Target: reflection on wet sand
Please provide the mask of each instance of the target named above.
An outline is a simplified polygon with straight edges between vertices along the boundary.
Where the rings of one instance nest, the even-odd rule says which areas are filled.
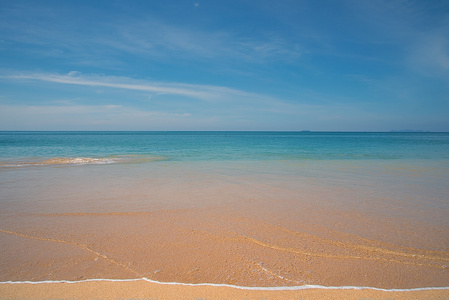
[[[449,252],[397,245],[392,243],[373,240],[308,223],[295,222],[296,229],[292,229],[278,220],[270,220],[263,214],[247,216],[243,213],[235,213],[235,207],[221,209],[183,209],[142,212],[27,214],[14,217],[14,221],[0,229],[1,237],[12,236],[19,240],[4,247],[3,258],[8,257],[6,272],[2,272],[0,280],[73,280],[96,278],[100,273],[103,278],[144,278],[165,282],[205,283],[230,284],[244,286],[295,286],[307,284],[315,284],[329,286],[367,286],[387,288],[410,288],[426,286],[446,286],[448,282]],[[17,248],[26,246],[45,249],[37,265],[32,254],[27,259]],[[55,253],[63,244],[66,256],[54,261]],[[401,234],[401,223],[390,229]],[[67,272],[68,265],[71,271]]]

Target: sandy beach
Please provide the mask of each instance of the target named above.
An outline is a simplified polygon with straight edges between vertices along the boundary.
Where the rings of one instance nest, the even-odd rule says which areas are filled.
[[[146,278],[163,282],[204,283],[228,284],[243,286],[297,286],[307,284],[314,284],[326,286],[364,286],[386,288],[416,288],[434,286],[447,286],[449,254],[445,251],[423,249],[370,239],[326,228],[303,217],[304,222],[289,223],[286,215],[276,223],[266,211],[251,210],[251,216],[230,209],[203,208],[199,209],[180,209],[148,212],[30,214],[3,219],[4,226],[0,230],[3,272],[0,276],[0,281],[84,280],[94,278],[123,279]],[[391,223],[389,231],[398,236],[409,234],[400,224]],[[333,214],[329,211],[308,209],[309,217]],[[375,226],[378,222],[357,220],[360,226]],[[256,207],[263,207],[260,201]],[[429,231],[428,238],[433,236]]]
[[[0,284],[1,299],[211,299],[332,299],[449,299],[449,289],[400,291],[388,291],[365,288],[366,289],[354,288],[312,288],[293,290],[266,290],[248,289],[226,286],[196,285],[166,284],[156,283],[143,280],[134,281],[91,281],[64,283],[40,283]]]

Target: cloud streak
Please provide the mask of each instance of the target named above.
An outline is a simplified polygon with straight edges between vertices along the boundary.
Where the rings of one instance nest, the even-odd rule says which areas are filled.
[[[260,95],[253,94],[238,90],[225,87],[205,85],[199,85],[180,83],[163,83],[132,79],[127,77],[89,75],[85,76],[75,71],[71,71],[67,75],[35,73],[31,74],[19,74],[4,76],[4,78],[23,81],[29,80],[74,85],[97,87],[103,87],[139,91],[184,96],[207,101],[212,101],[222,99],[228,97],[260,97]]]
[[[66,58],[81,65],[85,60],[90,64],[101,63],[108,64],[104,57],[113,56],[115,62],[127,63],[122,61],[124,53],[135,55],[148,59],[168,59],[172,61],[176,59],[184,60],[209,61],[217,58],[238,61],[264,62],[268,59],[287,61],[298,58],[301,54],[298,45],[289,41],[288,37],[283,38],[278,35],[262,34],[258,36],[233,32],[232,30],[198,28],[174,23],[149,14],[130,17],[121,14],[119,21],[111,16],[94,25],[90,18],[67,20],[60,17],[66,13],[55,7],[45,7],[32,5],[26,6],[10,4],[0,16],[0,33],[4,40],[28,46],[19,50],[44,57],[55,57],[61,59]],[[104,31],[110,34],[104,35]]]
[[[45,103],[28,105],[29,101],[25,101],[24,104],[4,105],[0,108],[2,112],[3,128],[7,128],[7,123],[15,124],[17,128],[26,129],[28,123],[47,124],[41,130],[55,126],[69,130],[103,126],[107,128],[125,128],[129,130],[159,129],[166,130],[181,130],[207,128],[217,130],[245,128],[245,129],[270,128],[273,119],[282,118],[287,122],[292,124],[312,119],[318,119],[321,115],[325,115],[328,109],[319,104],[291,102],[261,94],[247,92],[226,87],[203,85],[196,85],[181,83],[164,83],[141,80],[125,77],[104,76],[96,75],[84,75],[78,72],[72,71],[65,75],[44,73],[31,73],[2,76],[2,78],[18,83],[23,86],[28,82],[56,83],[62,85],[74,85],[88,87],[98,87],[110,89],[112,93],[114,89],[143,92],[141,95],[129,95],[125,101],[115,102],[108,96],[100,98],[87,96],[67,101],[62,101],[58,98],[48,99]],[[141,104],[141,98],[148,98],[148,93],[181,96],[177,97],[151,100],[144,108]],[[88,99],[95,103],[89,104]],[[100,101],[105,105],[98,105]]]
[[[165,109],[170,111],[177,110],[176,105],[183,105],[183,107],[191,107],[204,112],[209,110],[213,114],[246,112],[251,114],[262,113],[271,113],[291,115],[305,110],[303,104],[295,104],[269,95],[259,94],[221,86],[190,84],[175,82],[176,83],[156,82],[125,77],[91,75],[93,74],[85,75],[75,71],[72,71],[65,75],[45,73],[26,73],[0,76],[2,78],[23,84],[35,81],[65,85],[75,85],[87,87],[94,87],[112,89],[119,89],[131,91],[143,92],[143,98],[148,99],[148,93],[151,93],[150,100],[156,95],[174,96],[172,97],[165,97],[164,102]],[[127,99],[128,106],[136,98],[134,96]],[[311,106],[316,107],[315,105],[307,105],[307,107]],[[154,104],[155,100],[150,101]]]

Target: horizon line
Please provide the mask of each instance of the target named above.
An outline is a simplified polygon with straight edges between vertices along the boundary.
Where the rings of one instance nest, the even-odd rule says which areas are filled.
[[[285,132],[308,133],[449,133],[449,131],[436,131],[414,130],[400,130],[378,131],[362,130],[364,131],[340,130],[0,130],[0,132]]]

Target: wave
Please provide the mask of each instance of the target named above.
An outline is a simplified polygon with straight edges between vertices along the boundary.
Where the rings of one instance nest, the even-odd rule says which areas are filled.
[[[99,157],[55,157],[43,160],[44,159],[31,158],[31,159],[16,161],[6,161],[0,162],[0,168],[9,168],[32,167],[37,166],[72,165],[99,165],[121,163],[140,163],[165,160],[167,158],[158,156],[138,155],[115,155],[117,156]]]
[[[34,284],[57,283],[70,283],[93,282],[97,281],[116,282],[146,281],[152,283],[164,285],[196,286],[204,286],[227,287],[245,290],[272,290],[276,291],[291,290],[320,289],[327,289],[336,290],[340,289],[345,290],[351,289],[360,290],[365,290],[365,289],[382,291],[393,292],[419,291],[430,290],[449,290],[449,287],[428,287],[404,289],[388,289],[372,287],[356,286],[333,286],[311,285],[308,284],[299,286],[254,287],[250,286],[242,286],[225,284],[203,283],[191,283],[169,282],[162,282],[153,280],[143,277],[144,278],[124,279],[104,279],[100,278],[96,279],[88,279],[76,281],[62,280],[34,281],[10,281],[0,282],[0,284]]]
[[[66,158],[56,157],[58,158],[54,158],[46,160],[38,164],[44,165],[48,165],[67,164],[105,164],[114,163],[114,160],[113,160],[109,158],[96,158],[82,157],[70,158]]]

